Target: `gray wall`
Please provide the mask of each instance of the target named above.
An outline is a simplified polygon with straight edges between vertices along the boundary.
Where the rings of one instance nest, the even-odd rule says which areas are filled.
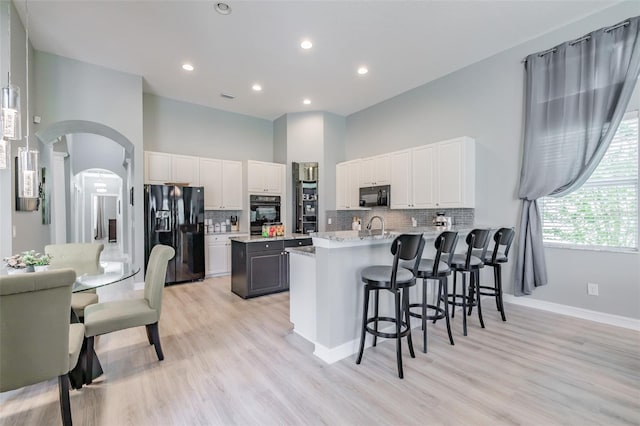
[[[345,117],[329,113],[324,113],[324,153],[322,173],[324,177],[323,182],[322,191],[326,196],[323,203],[322,211],[333,210],[336,208],[336,176],[335,165],[345,160],[345,145],[346,119]],[[323,224],[326,225],[326,219]]]
[[[234,160],[248,159],[273,162],[273,122],[267,120],[155,96],[144,93],[144,150]]]
[[[72,135],[72,143],[69,151],[72,168],[71,172],[75,175],[85,170],[95,168],[108,170],[118,175],[124,180],[126,179],[126,170],[123,164],[125,152],[122,146],[115,142],[107,138],[98,135],[77,133]]]
[[[601,27],[614,24],[628,17],[638,14],[637,2],[626,2],[458,71],[449,75],[347,117],[346,140],[346,160],[421,145],[468,134],[477,140],[476,223],[515,226],[519,220],[520,206],[517,194],[522,147],[524,77],[522,59],[532,52],[543,50]],[[532,298],[640,319],[640,255],[564,249],[546,249],[550,284],[535,291]],[[600,297],[586,296],[587,281],[600,283]],[[512,291],[512,268],[503,271],[508,290]],[[637,95],[634,101],[636,110],[640,104]]]
[[[136,202],[132,212],[133,230],[127,228],[122,232],[131,234],[134,244],[133,261],[141,265],[144,261],[143,232],[143,190],[143,149],[142,78],[137,76],[42,52],[36,52],[37,114],[42,116],[42,123],[36,128],[40,131],[46,130],[51,124],[69,120],[82,120],[101,124],[119,132],[133,144],[132,163],[132,178],[130,183],[134,188],[134,198]],[[127,210],[122,212],[129,215]]]

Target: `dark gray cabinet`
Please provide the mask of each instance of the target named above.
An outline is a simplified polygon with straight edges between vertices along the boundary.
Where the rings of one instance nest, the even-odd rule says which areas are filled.
[[[232,267],[231,288],[232,292],[244,298],[252,297],[289,290],[289,254],[285,251],[286,247],[304,246],[313,244],[311,238],[298,239],[267,241],[241,242],[232,240]]]

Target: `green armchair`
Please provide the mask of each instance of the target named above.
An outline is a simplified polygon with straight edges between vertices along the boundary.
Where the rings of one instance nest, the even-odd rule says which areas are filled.
[[[71,288],[75,280],[75,272],[69,268],[38,273],[27,273],[0,277],[0,393],[51,379],[57,376],[59,388],[62,419],[64,425],[72,425],[69,395],[69,382],[68,373],[77,364],[84,337],[84,324],[69,324],[69,315],[71,304]]]
[[[93,353],[94,337],[100,335],[137,326],[145,326],[149,343],[154,345],[157,356],[160,361],[164,359],[159,337],[158,324],[161,312],[162,298],[168,261],[174,256],[175,250],[169,246],[155,245],[151,252],[146,270],[144,294],[143,298],[114,301],[94,304],[86,307],[84,320],[85,334],[87,338],[87,354]],[[87,371],[92,371],[92,357],[87,357],[86,366]]]
[[[51,255],[51,260],[50,269],[71,268],[79,275],[89,274],[89,275],[102,273],[104,269],[100,266],[99,259],[105,245],[99,243],[69,243],[65,244],[54,244],[45,246],[44,250],[46,254]],[[72,294],[71,306],[73,311],[78,319],[82,321],[84,314],[84,309],[91,304],[98,303],[99,299],[94,289],[90,291],[80,292]]]

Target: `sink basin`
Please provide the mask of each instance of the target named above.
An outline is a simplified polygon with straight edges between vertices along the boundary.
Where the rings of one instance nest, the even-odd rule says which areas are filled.
[[[364,238],[380,239],[391,238],[392,236],[390,232],[385,230],[383,234],[382,229],[374,229],[370,231],[366,230],[358,231],[358,236],[363,239]]]

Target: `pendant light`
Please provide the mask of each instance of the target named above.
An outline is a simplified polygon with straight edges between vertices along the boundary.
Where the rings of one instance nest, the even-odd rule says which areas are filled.
[[[25,44],[26,62],[26,109],[27,115],[26,138],[26,147],[18,147],[18,196],[22,198],[39,198],[38,177],[38,151],[30,149],[29,144],[30,133],[29,118],[29,25],[29,21],[28,2],[25,0],[26,25],[25,28],[26,40]]]
[[[11,76],[9,71],[7,75],[7,86],[2,87],[0,95],[0,108],[2,125],[1,132],[3,139],[8,140],[20,140],[22,137],[21,133],[20,94],[20,88],[11,84]],[[9,70],[11,69],[11,2],[7,2],[8,12],[8,22]]]

